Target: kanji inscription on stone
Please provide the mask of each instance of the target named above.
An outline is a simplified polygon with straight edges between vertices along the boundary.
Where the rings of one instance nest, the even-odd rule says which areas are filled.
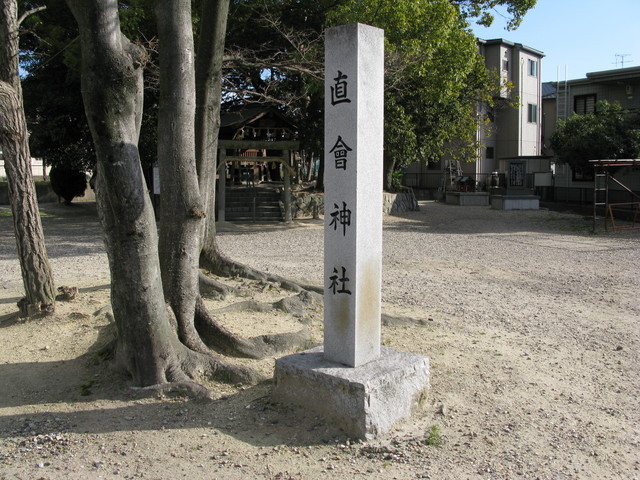
[[[382,190],[384,33],[380,29],[360,24],[354,24],[327,29],[325,41],[325,262],[324,268],[325,302],[324,356],[329,360],[356,368],[380,356],[380,307],[382,240]]]

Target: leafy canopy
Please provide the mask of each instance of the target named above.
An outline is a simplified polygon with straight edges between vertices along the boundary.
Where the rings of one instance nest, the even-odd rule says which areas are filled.
[[[447,0],[408,0],[401,2],[389,0],[375,0],[363,1],[351,0],[328,13],[329,23],[334,25],[357,22],[373,25],[385,29],[386,81],[385,104],[385,153],[393,158],[397,168],[415,161],[437,159],[447,155],[458,158],[465,158],[474,155],[477,124],[476,108],[479,100],[490,100],[491,84],[478,49],[476,39],[459,13]]]
[[[504,8],[509,15],[506,30],[514,30],[519,26],[526,13],[531,9],[535,7],[537,0],[451,0],[458,8],[461,16],[468,19],[475,18],[477,23],[485,26],[489,26],[493,23],[494,17],[492,11],[498,11],[499,8]]]
[[[596,104],[595,112],[582,115],[573,115],[565,121],[560,121],[556,132],[551,139],[551,145],[560,162],[569,164],[574,171],[586,169],[589,164],[589,160],[606,159],[640,158],[640,112],[624,110],[618,103],[609,103],[604,100]]]

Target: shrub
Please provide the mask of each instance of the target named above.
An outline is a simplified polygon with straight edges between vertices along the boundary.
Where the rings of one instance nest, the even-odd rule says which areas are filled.
[[[50,181],[53,191],[60,197],[62,197],[68,206],[74,198],[84,196],[87,185],[86,176],[84,172],[67,168],[57,167],[53,167],[50,173]]]

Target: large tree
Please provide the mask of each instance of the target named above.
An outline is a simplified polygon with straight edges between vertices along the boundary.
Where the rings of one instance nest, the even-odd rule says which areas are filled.
[[[617,103],[610,103],[603,101],[597,103],[594,112],[583,115],[573,115],[565,121],[559,121],[557,130],[552,137],[551,142],[552,147],[559,161],[568,164],[575,171],[581,171],[589,169],[589,160],[602,159],[640,158],[640,111],[626,111]]]
[[[166,139],[161,157],[163,176],[162,185],[163,203],[162,234],[159,242],[151,204],[142,173],[138,145],[143,92],[142,73],[145,53],[121,33],[117,0],[67,0],[79,25],[82,48],[82,83],[85,108],[97,154],[97,198],[112,278],[112,303],[117,329],[116,359],[133,377],[138,385],[182,384],[197,388],[192,381],[203,375],[220,374],[234,380],[255,379],[254,373],[238,366],[232,367],[221,359],[212,355],[195,334],[193,326],[198,299],[197,282],[200,231],[204,222],[204,210],[197,181],[194,140],[195,91],[193,71],[193,45],[190,1],[158,1],[156,11],[163,51],[161,77],[163,83],[160,128]]]
[[[25,12],[19,19],[16,0],[1,0],[0,5],[0,144],[7,174],[10,200],[14,222],[14,228],[26,297],[19,303],[22,316],[34,313],[53,311],[55,299],[53,276],[46,253],[44,239],[31,167],[31,161],[18,67],[18,48],[19,26],[21,22],[30,12]]]
[[[493,84],[485,69],[483,59],[479,54],[475,37],[467,28],[467,23],[447,0],[410,0],[402,2],[387,0],[356,1],[350,0],[331,12],[329,19],[332,24],[360,22],[382,27],[385,31],[386,65],[385,104],[385,165],[384,188],[391,189],[393,171],[415,161],[439,160],[443,156],[455,158],[474,158],[477,145],[477,107],[479,101],[490,101]]]
[[[535,7],[537,0],[450,0],[452,4],[458,7],[460,13],[464,18],[475,19],[478,24],[489,26],[494,22],[494,14],[502,9],[506,11],[507,29],[512,30],[518,27],[529,10]]]
[[[195,380],[210,374],[231,381],[253,381],[260,377],[251,369],[230,363],[212,353],[210,349],[238,356],[261,357],[287,342],[288,335],[244,339],[234,336],[209,315],[200,294],[198,265],[204,228],[211,202],[200,185],[212,185],[216,164],[205,166],[215,147],[217,124],[215,120],[219,106],[218,95],[207,91],[219,81],[224,31],[228,0],[204,0],[200,22],[209,41],[217,39],[214,45],[200,45],[199,58],[195,63],[190,0],[158,0],[155,7],[160,43],[160,95],[158,156],[161,181],[161,213],[159,238],[142,171],[138,146],[143,92],[142,69],[145,57],[143,49],[129,41],[121,31],[117,0],[101,1],[67,0],[78,22],[82,47],[82,89],[85,108],[97,154],[96,198],[103,227],[112,280],[112,303],[117,331],[116,360],[141,385],[180,385],[202,392]]]

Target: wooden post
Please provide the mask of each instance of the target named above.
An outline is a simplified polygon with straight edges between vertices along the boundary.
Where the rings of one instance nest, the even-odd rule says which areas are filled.
[[[289,224],[292,220],[291,201],[291,182],[290,167],[291,169],[290,160],[290,150],[283,150],[283,161],[286,163],[283,165],[284,183],[284,211],[285,209],[284,221]]]

